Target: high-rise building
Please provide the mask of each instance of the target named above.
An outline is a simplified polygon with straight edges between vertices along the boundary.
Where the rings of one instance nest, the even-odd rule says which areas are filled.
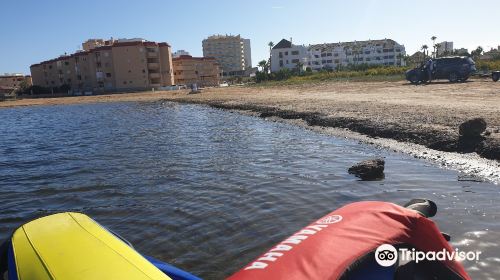
[[[436,44],[438,46],[436,50],[436,54],[437,56],[450,55],[452,54],[454,50],[453,46],[453,42],[443,41],[445,42],[443,42]]]
[[[205,58],[207,57],[194,57],[187,55],[183,55],[173,59],[174,80],[176,85],[184,84],[190,86],[195,83],[198,87],[217,86],[220,84],[220,72],[219,65],[213,57]]]
[[[250,40],[242,38],[240,35],[232,36],[234,35],[214,35],[203,40],[202,44],[203,48],[203,57],[214,57],[221,66],[224,76],[240,76],[245,75],[246,70],[252,68]]]
[[[113,91],[142,90],[172,85],[174,83],[172,67],[171,47],[166,43],[160,43],[148,41],[141,39],[128,39],[110,40],[92,39],[82,44],[85,51],[80,51],[70,55],[64,55],[54,59],[31,65],[30,69],[34,85],[49,88],[58,89],[63,88],[75,92],[90,91],[94,92]]]
[[[390,39],[359,41],[333,43],[315,44],[307,46],[299,45],[293,45],[291,41],[283,39],[271,49],[271,71],[275,72],[285,68],[292,70],[300,68],[304,70],[308,68],[312,70],[333,69],[350,65],[366,64],[371,65],[400,66],[404,66],[405,47],[395,41]]]

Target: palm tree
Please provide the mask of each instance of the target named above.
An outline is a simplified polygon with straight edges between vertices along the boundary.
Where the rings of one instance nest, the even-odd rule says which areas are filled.
[[[436,59],[439,55],[438,51],[441,47],[442,45],[438,43],[439,44],[435,44],[434,46],[435,52],[435,57]]]
[[[263,60],[258,63],[258,67],[260,67],[262,72],[266,72],[266,73],[268,72],[263,70],[265,70],[267,66],[267,61],[265,60]]]
[[[431,39],[433,41],[434,53],[434,57],[437,57],[436,48],[435,40],[438,38],[436,36],[432,36]]]
[[[423,46],[422,44],[421,50],[423,51],[424,55],[424,57],[428,56],[428,50],[427,52],[428,48],[428,47],[425,43]]]

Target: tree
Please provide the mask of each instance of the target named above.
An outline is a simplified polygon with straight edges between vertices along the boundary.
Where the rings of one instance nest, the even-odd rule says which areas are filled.
[[[439,55],[438,51],[441,46],[441,44],[437,43],[439,44],[435,44],[434,46],[435,52],[435,57],[436,59]]]
[[[296,64],[296,67],[299,75],[300,73],[301,75],[302,69],[304,65],[302,62],[298,61]]]
[[[480,46],[479,45],[476,49],[476,50],[471,51],[471,55],[474,60],[480,59],[478,58],[482,55],[483,51],[483,48]]]
[[[423,51],[424,55],[424,57],[427,57],[428,55],[428,50],[427,52],[428,48],[428,47],[425,43],[423,46],[422,44],[421,50]]]
[[[258,67],[260,67],[262,72],[268,73],[267,72],[267,61],[265,60],[263,60],[258,63]]]
[[[432,36],[431,39],[433,42],[434,54],[434,58],[437,57],[437,48],[435,42],[435,41],[437,38],[436,36]]]

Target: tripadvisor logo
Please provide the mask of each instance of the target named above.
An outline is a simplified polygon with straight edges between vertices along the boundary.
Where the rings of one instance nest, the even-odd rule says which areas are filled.
[[[423,261],[450,261],[454,260],[461,261],[467,260],[468,261],[478,261],[481,253],[480,251],[459,251],[457,248],[453,251],[448,251],[445,249],[438,251],[430,251],[426,252],[405,248],[400,248],[399,251],[393,246],[389,244],[384,244],[379,246],[375,252],[375,258],[378,264],[382,266],[387,267],[394,265],[397,261],[399,256],[402,261],[414,261],[417,263]]]

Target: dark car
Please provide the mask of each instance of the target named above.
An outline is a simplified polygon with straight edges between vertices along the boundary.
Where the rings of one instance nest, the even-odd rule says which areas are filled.
[[[432,73],[432,79],[447,79],[451,82],[464,82],[476,71],[475,62],[469,57],[444,57],[438,58],[432,60],[434,65]],[[421,82],[426,82],[428,79],[428,63],[424,63],[419,67],[406,71],[406,79],[412,83],[417,84]]]

